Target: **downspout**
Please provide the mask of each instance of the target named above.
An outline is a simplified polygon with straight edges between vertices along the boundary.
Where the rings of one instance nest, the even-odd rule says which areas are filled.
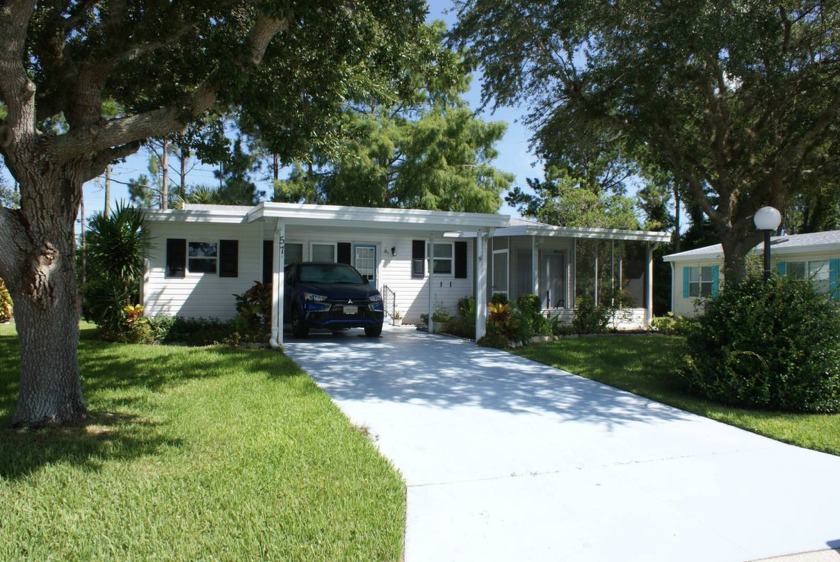
[[[271,337],[269,342],[272,348],[278,348],[282,346],[283,342],[283,330],[282,330],[284,306],[284,279],[282,273],[285,266],[284,259],[285,225],[279,218],[274,232],[273,247],[272,295]]]

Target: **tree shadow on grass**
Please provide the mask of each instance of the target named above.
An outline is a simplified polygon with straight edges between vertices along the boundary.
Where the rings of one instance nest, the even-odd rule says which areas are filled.
[[[59,428],[45,428],[34,430],[19,430],[9,428],[6,422],[0,430],[0,478],[9,479],[25,478],[45,466],[58,463],[65,463],[88,470],[97,471],[107,462],[132,459],[158,454],[162,449],[182,446],[181,440],[167,436],[161,432],[159,424],[130,415],[105,412],[92,412],[86,421],[76,426]]]
[[[257,376],[285,377],[300,376],[301,370],[283,354],[256,350],[235,350],[224,348],[193,348],[112,344],[95,340],[89,331],[82,336],[79,347],[79,359],[83,382],[83,389],[90,411],[88,419],[76,427],[17,430],[9,428],[19,389],[19,344],[15,336],[0,336],[0,478],[21,478],[48,464],[64,462],[96,471],[107,460],[122,460],[157,454],[163,449],[182,445],[180,440],[166,433],[163,422],[152,421],[161,413],[149,409],[148,398],[150,393],[159,393],[196,380],[220,377],[233,372],[253,373]],[[314,385],[302,386],[299,392],[320,392]]]

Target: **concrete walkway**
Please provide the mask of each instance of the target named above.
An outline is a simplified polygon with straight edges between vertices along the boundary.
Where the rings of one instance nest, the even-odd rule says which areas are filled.
[[[402,472],[409,490],[405,562],[584,561],[740,562],[840,547],[840,457],[795,448],[498,351],[479,348],[470,342],[420,333],[410,328],[390,328],[378,339],[366,339],[354,330],[342,336],[316,336],[304,341],[288,340],[285,350],[328,392],[353,423],[368,427],[382,453]]]

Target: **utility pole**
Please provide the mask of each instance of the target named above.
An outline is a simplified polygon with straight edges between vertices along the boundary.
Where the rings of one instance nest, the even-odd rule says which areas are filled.
[[[110,217],[111,178],[111,166],[110,164],[106,166],[105,175],[105,198],[103,215],[106,220]]]
[[[162,170],[162,196],[161,209],[165,210],[168,209],[168,146],[169,140],[164,136],[163,141],[162,162],[161,160]]]

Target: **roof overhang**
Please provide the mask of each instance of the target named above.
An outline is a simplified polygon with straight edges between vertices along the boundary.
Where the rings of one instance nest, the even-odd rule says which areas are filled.
[[[226,224],[240,224],[245,223],[249,212],[252,208],[247,206],[198,205],[178,210],[145,210],[145,220],[149,222],[180,222]]]
[[[277,203],[261,203],[250,210],[247,216],[247,223],[270,219],[280,220],[288,226],[310,226],[327,225],[331,227],[353,228],[358,230],[425,231],[445,233],[454,232],[473,232],[506,227],[509,223],[509,217],[505,215],[473,213],[467,213],[390,208],[373,208],[341,206]]]
[[[494,236],[498,237],[513,236],[531,236],[558,237],[582,239],[638,241],[657,243],[664,243],[670,241],[671,237],[669,233],[662,232],[630,230],[556,226],[539,223],[521,224],[496,230]]]

